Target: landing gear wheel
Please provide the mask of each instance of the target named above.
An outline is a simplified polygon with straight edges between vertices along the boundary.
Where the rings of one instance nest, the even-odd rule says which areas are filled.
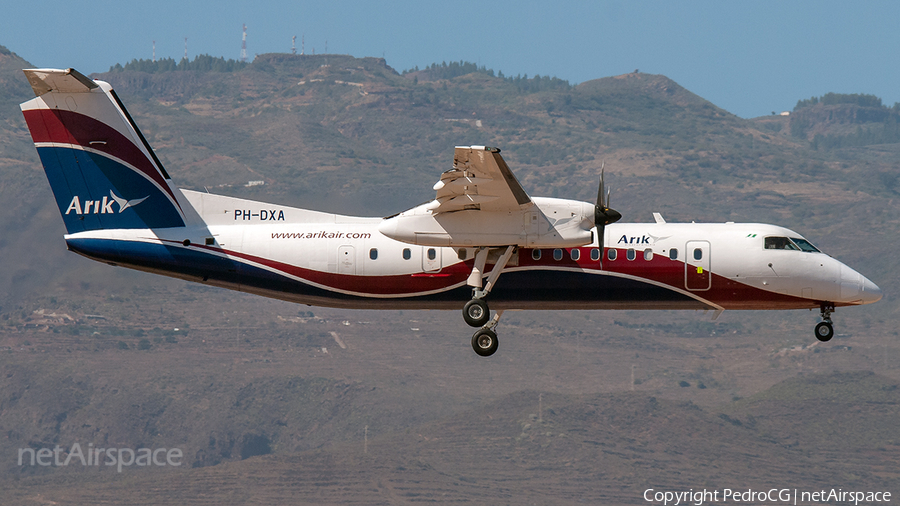
[[[815,334],[817,339],[822,342],[827,342],[833,337],[834,333],[833,327],[831,322],[821,322],[816,325],[815,330]]]
[[[490,320],[490,312],[486,302],[482,299],[473,299],[466,303],[463,309],[463,316],[464,320],[469,326],[476,327],[482,327]]]
[[[472,346],[476,354],[485,357],[490,356],[495,353],[498,347],[498,341],[496,333],[487,328],[483,328],[475,333],[472,338]]]

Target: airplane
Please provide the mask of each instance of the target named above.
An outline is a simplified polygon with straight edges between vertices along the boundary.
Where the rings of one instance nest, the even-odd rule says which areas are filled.
[[[839,307],[874,303],[883,297],[880,288],[855,270],[822,252],[797,232],[775,225],[756,223],[668,223],[656,212],[653,223],[617,223],[622,215],[609,207],[609,190],[604,191],[603,169],[596,203],[529,196],[495,147],[456,146],[452,168],[442,173],[429,202],[386,218],[345,216],[177,188],[112,87],[72,69],[24,69],[36,97],[20,105],[66,227],[65,241],[69,250],[96,261],[303,304],[344,308],[385,309],[462,309],[464,321],[477,329],[470,342],[477,355],[490,356],[498,350],[497,325],[505,310],[617,309],[712,310],[716,318],[725,309],[744,310],[819,309],[821,320],[814,328],[815,338],[826,342],[835,334],[831,314]]]

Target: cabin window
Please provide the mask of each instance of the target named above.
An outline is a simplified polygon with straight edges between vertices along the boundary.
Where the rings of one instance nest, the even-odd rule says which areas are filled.
[[[600,257],[600,252],[598,248],[592,248],[590,254],[591,260],[594,261],[599,261]]]
[[[678,256],[678,250],[675,248],[673,248],[669,250],[669,258],[672,260],[677,260]]]
[[[651,261],[653,257],[653,253],[652,249],[649,248],[644,250],[643,255],[645,261]]]
[[[615,261],[617,257],[617,250],[613,248],[611,248],[607,250],[607,254],[608,260],[613,261]]]
[[[626,256],[627,260],[632,261],[636,258],[636,254],[635,249],[631,248],[629,248],[626,252]]]
[[[693,251],[693,256],[694,260],[701,260],[703,256],[703,252],[701,248],[695,248]]]
[[[556,248],[558,249],[554,249],[553,256],[554,260],[558,261],[563,259],[563,253],[562,249]]]
[[[408,248],[404,248],[402,252],[402,256],[404,260],[410,260],[411,258],[411,250]]]
[[[436,259],[436,250],[433,248],[429,248],[427,252],[427,256],[429,260],[433,260],[432,261]]]
[[[467,249],[463,248],[462,248],[457,251],[457,253],[458,259],[462,261],[466,260],[467,256]]]
[[[572,249],[570,252],[571,259],[574,261],[578,261],[580,258],[580,250],[576,248],[577,249]]]
[[[377,248],[371,248],[369,252],[369,256],[371,260],[376,260],[378,256],[378,253]]]
[[[540,260],[541,258],[541,250],[539,249],[533,249],[531,253],[532,259],[536,261]]]

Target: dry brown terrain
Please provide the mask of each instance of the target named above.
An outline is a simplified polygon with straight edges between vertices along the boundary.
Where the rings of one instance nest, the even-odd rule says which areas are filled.
[[[301,58],[268,54],[239,72],[111,72],[100,76],[111,81],[174,178],[182,186],[327,211],[386,216],[432,197],[431,186],[450,161],[454,144],[497,144],[530,194],[593,200],[599,167],[605,161],[614,206],[630,221],[648,221],[655,210],[670,220],[767,222],[788,226],[881,285],[886,295],[879,304],[835,313],[837,335],[829,344],[814,341],[814,312],[725,312],[715,323],[703,312],[507,312],[499,327],[500,350],[488,360],[475,356],[459,312],[350,311],[292,305],[101,265],[65,252],[62,223],[17,106],[32,94],[19,69],[34,66],[0,47],[0,212],[0,457],[0,505],[85,504],[645,504],[643,490],[796,488],[900,491],[897,472],[898,351],[897,256],[900,144],[860,145],[826,151],[791,133],[790,117],[739,119],[664,77],[637,73],[537,91],[481,73],[442,78],[424,71],[401,76],[377,58]],[[74,445],[125,448],[180,448],[185,456],[180,467],[93,468],[17,465],[18,449]],[[850,126],[816,123],[808,131],[839,136]],[[245,187],[247,180],[264,180],[264,186]]]
[[[307,308],[176,283],[155,293],[96,297],[89,309],[103,320],[65,309],[32,316],[37,328],[0,333],[4,349],[0,429],[9,437],[3,445],[6,504],[267,504],[412,504],[423,502],[578,504],[582,503],[639,504],[645,488],[830,487],[888,489],[899,485],[895,463],[900,455],[893,429],[900,397],[896,339],[875,329],[817,344],[805,325],[806,313],[763,314],[767,328],[755,328],[747,314],[726,313],[713,325],[701,313],[525,312],[508,314],[501,330],[501,350],[487,361],[474,355],[467,344],[468,330],[455,312],[373,312]],[[183,448],[184,467],[147,469],[38,468],[14,465],[18,441],[37,448],[70,443]],[[141,328],[151,337],[154,329],[181,329],[143,351],[125,330]],[[262,435],[271,442],[271,454],[240,458],[248,435]],[[44,330],[48,316],[77,320]],[[623,325],[622,317],[640,317],[640,325]]]

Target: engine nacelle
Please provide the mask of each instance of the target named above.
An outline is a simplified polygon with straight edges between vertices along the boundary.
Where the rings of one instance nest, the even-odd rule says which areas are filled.
[[[424,204],[384,220],[378,228],[382,234],[396,240],[416,245],[446,247],[467,247],[516,245],[521,247],[538,248],[575,247],[594,243],[594,205],[579,201],[549,198],[532,198],[533,204],[522,209],[507,211],[462,210],[435,214],[436,201]]]

